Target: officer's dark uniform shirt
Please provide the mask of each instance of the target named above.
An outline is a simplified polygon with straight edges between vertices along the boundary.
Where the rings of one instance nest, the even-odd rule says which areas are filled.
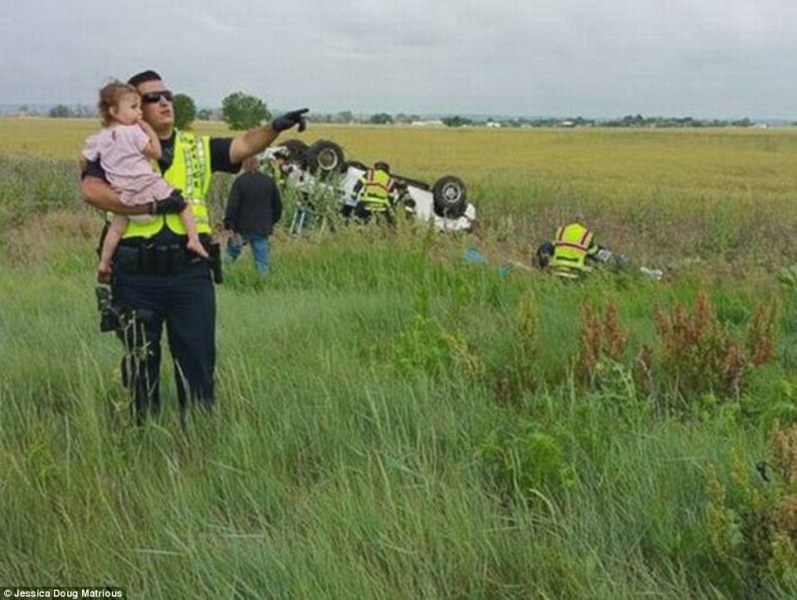
[[[241,163],[232,163],[229,156],[232,138],[210,138],[210,157],[211,171],[219,171],[231,173],[237,173],[241,168]],[[173,162],[176,135],[174,131],[169,139],[160,139],[162,150],[162,155],[158,163],[161,173],[166,172]],[[146,240],[159,245],[165,244],[185,243],[186,237],[173,232],[167,227],[163,227],[159,232]],[[88,163],[87,167],[82,173],[82,177],[89,176],[95,177],[107,182],[107,178],[99,160]],[[135,246],[142,243],[143,238],[121,239],[120,245]],[[164,214],[155,218],[165,218]]]

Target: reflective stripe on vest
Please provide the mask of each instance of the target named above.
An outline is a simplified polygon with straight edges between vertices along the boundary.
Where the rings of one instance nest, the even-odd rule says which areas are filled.
[[[389,198],[392,179],[389,174],[381,170],[369,169],[364,176],[364,183],[362,193],[362,198],[363,202],[369,205],[372,210],[380,209],[385,210],[389,205]]]
[[[211,233],[209,213],[205,200],[211,183],[210,140],[209,136],[197,136],[193,132],[177,130],[174,144],[174,155],[172,163],[162,176],[174,189],[179,190],[191,209],[195,219],[199,233]],[[165,225],[173,232],[180,235],[185,235],[186,231],[179,214],[168,214],[145,222],[129,221],[123,237],[127,238],[140,237],[151,237],[160,232]]]
[[[592,241],[593,235],[591,231],[579,223],[572,223],[558,229],[554,243],[554,252],[551,262],[551,267],[563,275],[574,272],[587,272],[592,270],[584,263]]]

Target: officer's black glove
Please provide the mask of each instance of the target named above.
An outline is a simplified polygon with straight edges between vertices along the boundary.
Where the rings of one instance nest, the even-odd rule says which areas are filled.
[[[305,114],[310,110],[308,108],[304,108],[285,113],[276,117],[271,123],[272,128],[277,132],[280,132],[289,129],[295,125],[298,125],[298,131],[301,132],[305,130],[306,126]]]
[[[186,208],[187,204],[185,200],[175,195],[173,195],[165,199],[154,202],[150,205],[150,214],[157,215],[181,213]]]

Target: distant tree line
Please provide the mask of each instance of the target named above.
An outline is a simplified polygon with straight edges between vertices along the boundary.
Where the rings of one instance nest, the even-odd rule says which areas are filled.
[[[97,116],[97,108],[83,105],[68,106],[63,104],[59,104],[49,110],[48,116],[55,118],[83,118]],[[21,113],[34,115],[35,113],[25,106],[21,106],[18,111]]]
[[[482,126],[511,128],[528,127],[601,127],[624,128],[688,128],[717,127],[751,127],[756,124],[749,118],[732,120],[702,119],[689,116],[677,117],[626,115],[620,118],[604,119],[585,118],[580,116],[569,118],[540,117],[536,118],[519,117],[505,118],[475,118],[457,115],[451,115],[436,119],[425,119],[417,114],[379,112],[372,114],[356,114],[349,110],[332,113],[310,113],[311,122],[339,124],[406,125],[414,123],[437,122],[449,127],[478,127]],[[226,122],[232,130],[248,129],[270,119],[272,114],[263,100],[243,92],[236,92],[224,98],[220,108],[197,108],[193,99],[185,94],[176,94],[174,99],[175,123],[180,128],[189,128],[194,120],[220,120]],[[59,104],[49,110],[48,115],[54,118],[97,117],[96,107],[81,105],[71,106]],[[26,105],[20,105],[18,114],[37,115]]]
[[[638,114],[634,116],[627,115],[619,119],[610,120],[599,123],[600,126],[611,127],[666,127],[670,128],[685,127],[750,127],[754,125],[754,122],[748,118],[733,120],[703,119],[698,119],[690,116],[684,117],[646,117]]]
[[[580,117],[564,118],[521,118],[474,120],[459,116],[446,117],[442,119],[443,124],[450,127],[477,126],[512,127],[539,127],[543,128],[556,127],[602,127],[625,128],[689,128],[712,127],[751,127],[756,124],[748,118],[734,120],[702,119],[691,117],[645,117],[641,115],[627,115],[621,118],[604,120]]]

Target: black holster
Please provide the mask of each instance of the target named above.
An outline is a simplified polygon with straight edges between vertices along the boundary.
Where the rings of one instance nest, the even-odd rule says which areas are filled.
[[[122,322],[120,308],[114,305],[110,287],[103,285],[99,285],[95,287],[95,292],[97,303],[97,307],[100,314],[100,332],[116,331],[120,329]]]
[[[214,283],[219,284],[223,282],[221,250],[221,246],[219,242],[215,241],[210,241],[203,244],[209,256],[209,262],[212,273]]]

